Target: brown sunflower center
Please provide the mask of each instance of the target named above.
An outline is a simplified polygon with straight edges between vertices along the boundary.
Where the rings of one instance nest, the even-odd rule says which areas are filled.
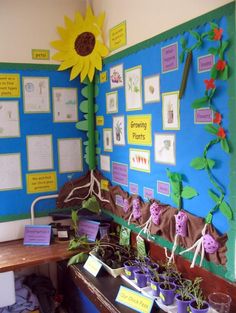
[[[95,45],[95,37],[93,33],[89,32],[85,32],[78,35],[78,36],[75,41],[74,47],[77,53],[81,56],[86,56],[90,54],[93,50]]]

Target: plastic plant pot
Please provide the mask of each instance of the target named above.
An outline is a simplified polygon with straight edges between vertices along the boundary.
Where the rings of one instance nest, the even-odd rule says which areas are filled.
[[[137,285],[139,288],[143,288],[147,286],[147,274],[142,272],[143,271],[138,270],[136,271],[134,271],[134,273],[135,281]]]
[[[128,279],[133,280],[134,280],[135,276],[134,278],[134,271],[139,269],[139,266],[137,265],[135,260],[131,261],[128,261],[124,262],[125,274]]]
[[[192,313],[207,313],[209,309],[209,305],[208,302],[204,301],[203,303],[203,307],[199,309],[197,307],[196,300],[192,300],[189,305],[190,309]]]
[[[160,293],[159,295],[163,304],[168,305],[169,305],[173,304],[175,296],[176,288],[175,284],[170,282],[164,282],[159,285]]]
[[[181,299],[181,295],[177,294],[175,297],[177,305],[177,312],[180,313],[189,313],[189,305],[192,300],[192,296],[191,299],[187,300],[188,299],[184,300]]]

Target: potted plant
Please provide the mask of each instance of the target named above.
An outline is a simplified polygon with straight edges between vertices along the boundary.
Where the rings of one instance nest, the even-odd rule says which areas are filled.
[[[174,282],[177,288],[175,297],[177,304],[177,312],[180,313],[188,313],[189,311],[189,305],[193,297],[191,293],[192,289],[192,283],[190,280],[182,279],[178,279]]]
[[[164,278],[157,272],[159,271],[153,270],[151,272],[150,280],[150,284],[152,292],[152,295],[156,297],[158,297],[160,292],[160,291],[159,287],[160,283],[164,282]]]
[[[173,283],[167,280],[163,280],[165,281],[159,284],[160,293],[159,295],[163,304],[165,305],[169,305],[173,304],[175,296],[176,289],[176,285]]]
[[[209,305],[208,302],[206,302],[201,288],[200,285],[202,278],[197,277],[194,281],[191,292],[194,298],[190,303],[189,306],[192,313],[207,313],[209,309]]]

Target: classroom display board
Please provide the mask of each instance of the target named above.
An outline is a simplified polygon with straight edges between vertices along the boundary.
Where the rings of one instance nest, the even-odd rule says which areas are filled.
[[[83,148],[84,134],[75,128],[75,123],[81,119],[78,108],[78,104],[80,100],[80,85],[79,78],[70,83],[68,72],[58,72],[56,66],[51,66],[27,64],[0,64],[0,185],[0,222],[11,220],[26,218],[30,216],[30,205],[39,196],[58,193],[59,189],[67,182],[85,173],[87,168],[83,161]],[[43,216],[48,214],[51,210],[55,210],[55,199],[40,201],[36,206],[36,216]]]
[[[114,186],[118,185],[130,195],[139,195],[145,202],[154,199],[179,209],[183,209],[194,216],[201,217],[213,225],[219,234],[230,233],[232,220],[236,205],[234,197],[235,175],[232,165],[235,161],[235,124],[233,120],[235,94],[233,89],[235,61],[233,60],[234,34],[234,5],[230,4],[222,9],[216,10],[105,59],[103,70],[100,76],[99,94],[97,101],[99,108],[97,115],[97,129],[100,135],[100,146],[102,150],[98,167],[102,173]],[[176,181],[181,181],[183,189],[179,198]]]

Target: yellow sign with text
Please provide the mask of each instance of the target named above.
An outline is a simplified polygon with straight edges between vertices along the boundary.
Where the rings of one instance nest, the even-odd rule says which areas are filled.
[[[118,294],[116,298],[116,301],[123,304],[124,305],[137,311],[143,313],[150,313],[151,310],[153,305],[153,300],[137,292],[123,286],[120,286],[120,288]]]
[[[140,145],[147,145],[151,146],[152,144],[152,138],[151,133],[152,135],[151,128],[151,115],[132,115],[127,117],[127,124],[128,138],[128,142],[129,144]]]
[[[27,174],[27,192],[28,194],[35,193],[47,192],[56,191],[57,189],[57,179],[56,172],[43,172],[45,173],[41,173]]]
[[[104,124],[104,116],[96,116],[96,125],[99,126],[103,126]]]
[[[32,49],[32,59],[41,60],[49,60],[50,58],[50,50],[40,49]]]
[[[20,78],[19,74],[0,74],[0,98],[13,98],[20,97]]]
[[[112,51],[117,49],[121,47],[126,45],[126,21],[123,21],[123,22],[110,29],[109,34],[109,38],[110,50]]]
[[[103,83],[107,81],[107,71],[103,71],[105,72],[101,72],[100,75],[100,83]]]

